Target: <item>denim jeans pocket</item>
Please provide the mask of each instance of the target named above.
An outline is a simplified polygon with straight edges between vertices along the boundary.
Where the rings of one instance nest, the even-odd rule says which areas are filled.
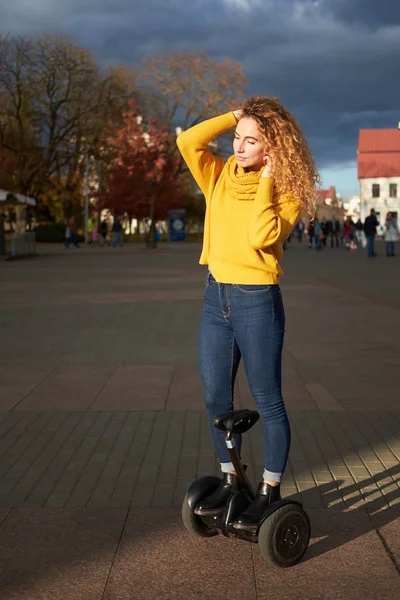
[[[234,284],[233,288],[235,288],[241,292],[247,294],[255,294],[266,293],[270,291],[271,287],[272,286],[268,284],[264,285],[256,285],[238,284]]]

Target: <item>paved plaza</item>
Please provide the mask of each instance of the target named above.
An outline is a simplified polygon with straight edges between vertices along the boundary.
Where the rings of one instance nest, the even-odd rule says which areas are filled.
[[[284,394],[292,426],[292,451],[282,487],[284,494],[302,501],[311,519],[312,541],[302,562],[289,570],[267,569],[255,545],[218,536],[210,539],[192,538],[181,525],[180,506],[189,485],[198,476],[219,472],[206,420],[197,363],[197,330],[202,304],[205,268],[198,265],[200,244],[161,245],[154,251],[135,244],[121,248],[65,248],[39,245],[37,258],[0,263],[0,600],[103,600],[198,599],[265,600],[269,598],[394,600],[400,598],[400,258],[385,258],[382,244],[378,242],[378,258],[368,259],[365,251],[325,250],[318,253],[295,241],[284,255],[282,284],[287,320],[284,354]],[[243,456],[253,483],[261,478],[263,467],[262,426],[258,423],[244,438]],[[240,368],[235,393],[237,407],[255,407]]]

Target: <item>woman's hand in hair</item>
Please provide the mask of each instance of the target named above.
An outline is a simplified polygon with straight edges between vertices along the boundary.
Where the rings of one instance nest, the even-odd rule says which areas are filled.
[[[242,115],[242,110],[240,109],[238,110],[232,111],[235,117],[237,122],[239,121]]]
[[[263,161],[264,163],[263,171],[261,176],[264,178],[271,178],[272,176],[272,171],[270,163],[269,157],[265,156]]]

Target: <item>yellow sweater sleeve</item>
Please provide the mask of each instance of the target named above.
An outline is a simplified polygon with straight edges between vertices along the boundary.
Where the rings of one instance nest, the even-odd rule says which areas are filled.
[[[215,186],[217,180],[223,169],[225,162],[223,158],[218,158],[214,156],[207,146],[213,139],[236,125],[236,119],[232,112],[222,115],[208,120],[196,125],[180,134],[177,139],[177,144],[183,158],[205,197],[208,200]]]
[[[249,224],[249,236],[250,244],[254,250],[259,250],[269,247],[278,242],[283,243],[288,237],[299,217],[302,209],[300,203],[296,202],[290,195],[281,196],[279,199],[274,201],[273,194],[273,181],[271,178],[261,177],[251,213]]]

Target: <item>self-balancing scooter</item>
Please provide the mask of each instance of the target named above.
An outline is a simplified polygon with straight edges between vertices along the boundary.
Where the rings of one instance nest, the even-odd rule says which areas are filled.
[[[254,491],[247,477],[235,447],[233,433],[241,434],[249,430],[259,419],[259,412],[243,409],[222,414],[215,418],[214,425],[225,433],[225,440],[237,477],[237,483],[221,513],[216,516],[199,516],[196,512],[196,507],[200,501],[214,492],[221,482],[220,478],[213,476],[205,476],[193,482],[184,499],[182,509],[183,522],[187,530],[196,536],[211,537],[221,533],[227,537],[236,538],[259,544],[260,553],[270,566],[289,567],[297,563],[306,551],[310,538],[310,521],[300,502],[288,499],[282,499],[269,505],[256,526],[247,530],[235,527],[234,523],[238,516],[245,511],[255,497]]]

